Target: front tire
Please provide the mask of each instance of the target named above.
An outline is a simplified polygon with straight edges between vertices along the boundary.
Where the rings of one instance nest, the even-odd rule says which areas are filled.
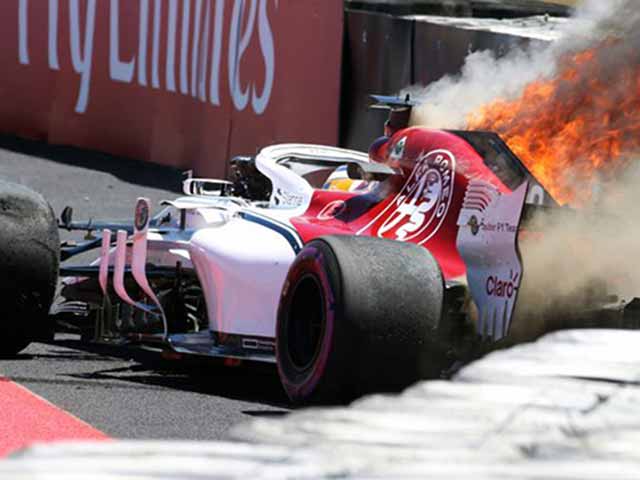
[[[59,238],[57,226],[51,207],[42,196],[23,186],[0,180],[0,357],[13,356],[25,348],[33,340],[49,331],[48,315],[57,284],[59,264]]]
[[[446,355],[438,340],[438,330],[443,312],[444,282],[438,264],[426,249],[410,244],[369,237],[343,236],[329,236],[309,242],[294,260],[286,279],[279,305],[276,336],[277,361],[280,378],[288,396],[294,402],[317,403],[345,402],[365,393],[377,391],[397,391],[422,378],[437,376],[446,365]]]

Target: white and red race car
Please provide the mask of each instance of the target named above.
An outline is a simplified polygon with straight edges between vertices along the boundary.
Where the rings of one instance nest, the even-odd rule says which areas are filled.
[[[234,158],[234,180],[187,179],[184,183],[184,197],[163,202],[163,210],[152,216],[149,201],[138,198],[132,223],[74,222],[70,208],[61,214],[60,228],[100,233],[81,245],[62,245],[62,261],[97,247],[101,254],[89,266],[61,267],[62,288],[51,310],[55,319],[79,327],[92,342],[138,343],[178,353],[275,364],[287,395],[295,402],[345,401],[365,392],[399,389],[421,378],[438,376],[452,364],[508,338],[523,271],[517,243],[519,227],[528,204],[555,205],[552,199],[496,134],[397,127],[397,119],[405,118],[410,105],[390,99],[377,98],[393,110],[385,136],[373,144],[368,154],[327,146],[288,144],[266,147],[255,157]]]

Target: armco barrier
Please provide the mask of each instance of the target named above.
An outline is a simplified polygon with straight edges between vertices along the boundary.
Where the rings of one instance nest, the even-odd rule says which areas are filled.
[[[349,9],[358,9],[398,15],[410,15],[414,14],[427,15],[436,15],[474,17],[517,18],[548,14],[556,16],[569,16],[572,8],[581,0],[445,0],[344,0]]]
[[[369,93],[382,93],[393,94],[413,83],[412,47],[414,22],[393,16],[356,11],[346,11],[346,32],[343,75],[341,144],[356,149],[365,150],[376,136],[382,135],[382,127],[386,116],[385,112],[370,112],[367,107],[370,103]]]
[[[455,75],[459,73],[467,56],[473,51],[491,50],[498,55],[502,55],[508,52],[511,47],[525,46],[528,40],[522,37],[479,30],[459,28],[455,26],[440,25],[421,20],[419,16],[415,22],[415,30],[413,56],[415,76],[414,81],[419,84],[426,85],[446,75]]]
[[[335,144],[337,140],[343,17],[343,0],[48,0],[3,0],[0,4],[0,65],[0,131],[62,144],[67,144],[184,168],[195,168],[200,175],[224,175],[229,155],[252,152],[264,144],[292,140]]]
[[[529,38],[518,35],[518,29],[515,25],[511,30],[514,34],[496,33],[482,29],[482,20],[477,20],[477,28],[442,25],[430,21],[428,16],[399,17],[356,10],[346,10],[344,69],[343,71],[341,145],[356,149],[366,149],[373,139],[381,135],[385,114],[368,111],[370,93],[393,95],[409,85],[426,85],[446,75],[458,73],[469,53],[474,51],[491,50],[500,55],[505,53],[513,46],[523,46],[530,42]]]

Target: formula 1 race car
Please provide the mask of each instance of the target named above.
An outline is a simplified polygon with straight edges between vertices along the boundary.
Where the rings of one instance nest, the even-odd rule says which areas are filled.
[[[184,197],[162,202],[163,209],[153,216],[148,199],[137,200],[132,222],[77,222],[68,207],[61,215],[59,228],[99,233],[80,244],[63,243],[59,254],[62,261],[99,247],[99,257],[88,265],[59,268],[62,287],[50,313],[61,323],[79,329],[88,340],[114,344],[135,343],[184,355],[201,355],[238,361],[275,363],[285,391],[294,402],[347,401],[365,392],[398,390],[421,378],[438,377],[453,365],[509,340],[516,303],[524,272],[518,248],[518,233],[532,211],[558,206],[496,133],[405,128],[411,102],[376,96],[378,104],[391,110],[384,137],[374,142],[368,154],[326,146],[291,144],[269,146],[254,157],[236,157],[232,162],[233,175],[230,181],[191,178],[184,181]],[[611,317],[622,322],[627,310],[619,307]],[[14,350],[24,347],[25,335],[13,344]],[[50,258],[47,269],[58,267]]]

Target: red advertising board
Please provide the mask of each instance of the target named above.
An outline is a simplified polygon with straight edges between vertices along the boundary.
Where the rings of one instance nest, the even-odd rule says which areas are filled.
[[[46,140],[51,143],[73,145],[195,170],[198,175],[223,176],[229,156],[253,152],[269,143],[291,141],[333,144],[337,143],[343,19],[343,0],[8,0],[0,2],[0,65],[0,131]]]

